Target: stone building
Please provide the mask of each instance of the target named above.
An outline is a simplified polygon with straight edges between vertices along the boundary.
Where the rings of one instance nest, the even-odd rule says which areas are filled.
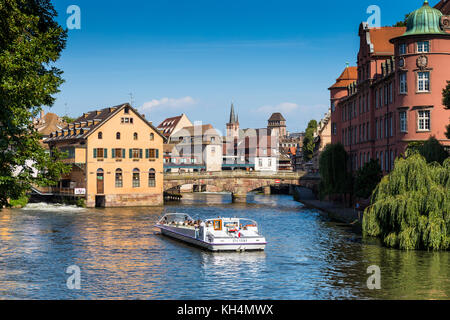
[[[332,143],[342,142],[350,156],[350,166],[355,171],[371,159],[378,159],[384,172],[388,173],[392,170],[395,158],[404,152],[409,143],[416,141],[424,141],[434,136],[444,145],[450,145],[450,141],[444,136],[445,128],[450,121],[450,111],[442,105],[442,91],[449,79],[450,51],[450,40],[449,17],[444,15],[438,10],[429,6],[426,0],[422,7],[412,13],[407,20],[407,27],[393,27],[371,28],[366,23],[362,23],[359,28],[360,46],[357,62],[357,74],[355,79],[354,71],[346,70],[349,76],[340,79],[330,88]],[[438,6],[448,11],[448,1],[441,1]]]
[[[72,165],[72,170],[70,174],[63,177],[54,193],[60,193],[85,196],[87,207],[159,206],[163,204],[163,162],[161,156],[165,137],[140,114],[128,104],[123,104],[117,106],[86,113],[64,128],[51,133],[46,142],[51,149],[56,148],[69,154],[65,162]]]
[[[278,135],[279,139],[285,138],[287,135],[287,131],[286,120],[281,113],[274,113],[269,119],[267,128],[271,130],[274,135]]]
[[[172,134],[164,153],[164,167],[166,172],[187,172],[206,171],[213,172],[222,170],[223,155],[222,152],[222,138],[219,132],[208,123],[207,125],[196,125],[183,128]]]

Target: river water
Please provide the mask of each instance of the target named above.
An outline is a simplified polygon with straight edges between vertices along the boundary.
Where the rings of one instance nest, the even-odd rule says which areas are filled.
[[[450,252],[402,252],[381,247],[377,241],[364,240],[345,225],[330,221],[318,211],[305,208],[289,196],[274,196],[250,195],[248,204],[232,204],[230,195],[206,194],[186,195],[182,202],[167,205],[163,208],[98,209],[80,209],[72,207],[36,204],[21,210],[4,210],[0,212],[0,299],[272,299],[450,299]],[[162,213],[183,212],[195,218],[213,218],[219,216],[247,217],[257,220],[269,243],[265,252],[245,253],[209,253],[162,236],[152,227]],[[367,267],[377,265],[381,270],[381,290],[367,289]],[[74,265],[81,269],[81,290],[69,290],[66,281],[71,275],[66,273],[67,268]]]

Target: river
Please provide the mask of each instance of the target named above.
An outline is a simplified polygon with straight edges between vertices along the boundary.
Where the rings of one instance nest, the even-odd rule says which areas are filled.
[[[162,208],[90,209],[40,204],[33,204],[24,209],[4,210],[0,212],[0,299],[258,299],[450,299],[450,252],[405,252],[383,248],[375,240],[364,240],[345,225],[331,221],[316,210],[307,209],[289,196],[279,195],[267,196],[250,194],[248,204],[231,204],[231,195],[211,194],[189,194],[179,203],[169,204]],[[269,240],[266,252],[228,253],[209,253],[162,236],[152,227],[160,215],[170,212],[184,212],[195,218],[213,218],[219,216],[235,216],[252,218],[258,221],[263,234]],[[373,264],[381,268],[381,290],[367,289],[367,268]],[[66,273],[68,266],[78,266],[81,271],[81,290],[69,290],[66,283],[71,274]]]

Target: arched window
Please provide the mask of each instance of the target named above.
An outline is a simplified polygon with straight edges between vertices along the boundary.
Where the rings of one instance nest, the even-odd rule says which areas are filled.
[[[133,172],[132,184],[133,188],[139,188],[140,186],[140,170],[138,169],[134,169]]]
[[[98,138],[99,140],[103,139],[103,133],[101,132],[98,133]]]
[[[154,135],[152,132],[150,135],[150,141],[154,141]]]
[[[123,173],[121,169],[117,169],[115,175],[115,187],[118,188],[122,188],[123,186]]]
[[[119,140],[121,139],[121,134],[122,133],[118,132],[116,134],[116,139]]]
[[[154,169],[150,169],[149,171],[149,175],[148,186],[151,187],[156,187],[156,171]]]
[[[138,140],[138,133],[134,133],[133,136],[134,140]]]

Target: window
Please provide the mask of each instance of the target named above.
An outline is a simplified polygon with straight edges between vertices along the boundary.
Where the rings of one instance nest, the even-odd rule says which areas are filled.
[[[394,134],[393,129],[393,118],[392,113],[389,117],[389,121],[390,133],[390,137],[393,137]]]
[[[419,72],[417,73],[418,81],[418,92],[429,92],[430,88],[430,73],[428,72]]]
[[[333,102],[331,102],[331,111],[334,112],[335,110],[335,103]]]
[[[382,140],[383,136],[383,120],[384,119],[380,118],[380,137]]]
[[[391,83],[393,82],[389,83],[389,103],[393,103],[393,83]]]
[[[337,133],[337,124],[335,123],[332,124],[332,129],[333,135],[335,135],[336,137]]]
[[[107,158],[107,153],[108,149],[98,148],[94,149],[93,148],[94,158],[101,158],[99,159]]]
[[[142,149],[129,149],[129,154],[130,158],[135,159],[142,159]]]
[[[429,110],[425,110],[423,111],[419,111],[418,114],[418,130],[421,131],[430,131],[430,112]]]
[[[400,131],[400,132],[404,133],[407,132],[407,113],[406,111],[402,111],[399,113]]]
[[[155,149],[146,149],[146,158],[149,159],[155,159],[159,157],[159,150]]]
[[[426,53],[430,52],[430,50],[429,41],[419,41],[417,44],[417,52],[420,53]]]
[[[384,161],[383,152],[380,152],[380,160],[381,170],[384,171]]]
[[[133,171],[132,184],[133,188],[139,188],[140,186],[140,170],[138,169],[134,169]]]
[[[259,159],[259,166],[262,167],[263,165],[263,160],[261,159]]]
[[[407,52],[406,53],[407,49],[407,45],[404,43],[403,43],[399,45],[399,54],[402,55],[406,54]]]
[[[125,157],[125,149],[121,149],[115,148],[117,149],[112,149],[112,158],[120,159],[124,159]]]
[[[268,167],[272,167],[272,159],[268,159]]]
[[[379,128],[378,119],[375,119],[375,131],[376,129],[375,134],[375,138],[378,139],[379,137]]]
[[[399,87],[400,94],[406,94],[407,92],[407,74],[405,73],[400,73],[399,76],[400,79],[399,84],[400,89]]]
[[[123,173],[121,169],[117,169],[115,175],[115,187],[118,188],[122,188],[123,186]]]
[[[101,140],[103,139],[103,134],[104,133],[100,132],[98,134],[98,139]]]
[[[120,140],[121,138],[121,134],[122,133],[118,132],[116,134],[116,140]]]
[[[150,136],[150,141],[154,141],[154,137],[155,137],[153,133],[151,133]]]
[[[156,171],[154,169],[150,169],[149,171],[149,175],[148,186],[151,187],[156,187]]]
[[[130,112],[129,107],[125,107],[124,112],[125,114],[129,114],[129,110]]]
[[[133,139],[136,140],[138,140],[138,133],[134,133],[133,135]]]

